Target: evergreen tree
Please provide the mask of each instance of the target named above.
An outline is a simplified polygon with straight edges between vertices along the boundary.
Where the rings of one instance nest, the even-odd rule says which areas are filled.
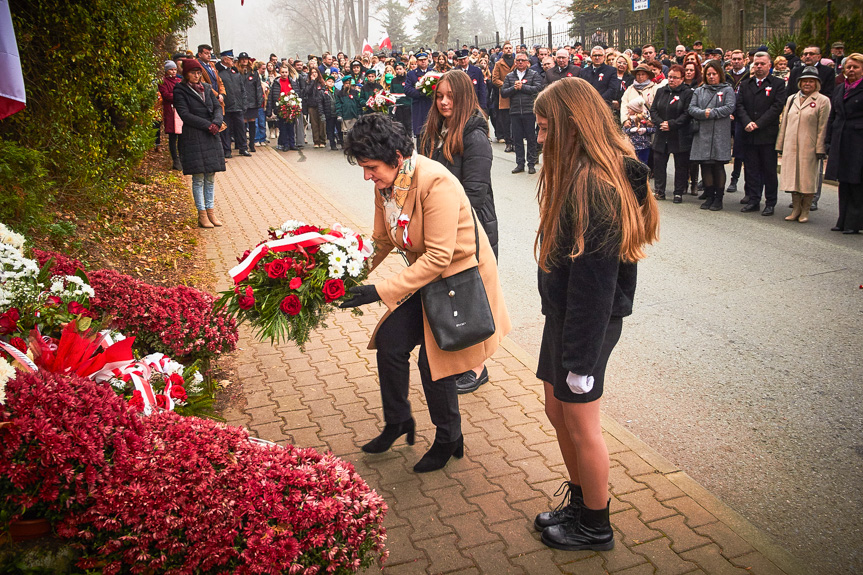
[[[379,21],[389,37],[394,49],[399,49],[408,48],[413,45],[413,41],[410,35],[406,30],[405,21],[410,12],[409,6],[396,0],[387,0],[379,5],[377,20]]]

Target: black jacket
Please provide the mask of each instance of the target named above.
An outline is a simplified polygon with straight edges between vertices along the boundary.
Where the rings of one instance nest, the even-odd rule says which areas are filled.
[[[824,66],[819,63],[815,66],[818,71],[820,79],[820,93],[826,96],[832,100],[832,96],[835,86],[835,79],[836,75],[834,69],[828,66]],[[786,100],[799,91],[798,83],[799,79],[803,72],[806,66],[797,66],[791,70],[787,83]]]
[[[775,145],[779,130],[780,122],[780,116],[784,108],[786,87],[784,79],[769,75],[763,79],[761,87],[757,87],[757,79],[752,76],[741,82],[737,92],[735,118],[741,127],[742,140],[744,144],[757,145]],[[758,129],[746,133],[745,128],[750,122],[754,122],[758,125]]]
[[[263,89],[261,83],[261,79],[257,71],[253,70],[245,74],[241,74],[244,88],[244,108],[248,110],[252,109],[257,110],[264,104],[263,97]]]
[[[690,150],[692,143],[692,134],[690,130],[691,117],[687,114],[693,92],[686,83],[682,83],[677,89],[673,89],[668,85],[661,87],[656,93],[650,109],[651,120],[656,127],[652,148],[657,151],[665,154],[682,152]],[[660,130],[659,125],[666,120],[669,124],[669,131]]]
[[[571,205],[567,205],[561,215],[560,255],[555,259],[548,273],[538,270],[538,281],[543,315],[558,318],[563,321],[563,367],[574,374],[591,375],[600,356],[604,336],[609,320],[613,317],[623,317],[631,315],[636,286],[637,264],[622,262],[619,254],[620,230],[608,224],[610,217],[591,206],[589,217],[589,227],[585,234],[585,252],[574,260],[565,256],[572,251],[574,240],[571,233],[573,216]],[[648,167],[636,160],[624,158],[626,172],[639,203],[643,203],[648,193]]]
[[[615,71],[612,82],[615,91],[611,101],[621,102],[623,95],[627,88],[633,84],[635,80],[633,75],[629,73],[625,73],[622,78],[618,79],[616,69]]]
[[[599,93],[602,98],[609,104],[613,100],[619,86],[614,86],[617,82],[617,70],[611,66],[603,63],[599,68],[595,68],[591,64],[581,69],[579,77],[589,82]]]
[[[245,111],[245,103],[243,75],[234,67],[228,68],[219,63],[216,66],[225,90],[224,99],[225,112],[241,112]]]
[[[281,87],[280,78],[277,77],[270,85],[268,108],[268,113],[274,113],[278,115],[278,101],[281,95]],[[296,80],[290,80],[292,90],[303,100],[303,108],[305,111],[306,105],[304,93],[297,91],[297,85]]]
[[[183,123],[183,130],[180,136],[178,149],[185,175],[225,171],[225,163],[221,140],[218,134],[214,135],[208,131],[211,124],[221,126],[223,119],[221,106],[210,85],[205,83],[203,97],[184,82],[175,85],[173,95],[175,108]]]
[[[451,163],[444,156],[442,146],[431,152],[430,157],[445,166],[461,183],[477,216],[479,222],[485,230],[496,258],[498,254],[498,226],[491,182],[492,150],[488,136],[488,123],[482,115],[474,114],[466,123],[463,135],[463,153],[454,157]]]
[[[561,69],[556,65],[546,71],[545,76],[547,84],[549,84],[566,77],[578,77],[582,67],[569,63],[566,68]]]
[[[836,91],[832,100],[832,105],[827,127],[826,140],[829,146],[828,150],[829,154],[825,178],[853,184],[859,184],[863,183],[863,115],[863,82],[851,91],[848,98],[844,98],[844,88],[842,84]]]
[[[521,89],[517,90],[514,86],[518,78],[517,72],[515,69],[505,76],[503,85],[500,90],[501,96],[510,100],[510,114],[533,114],[533,105],[537,95],[544,87],[543,79],[533,70],[528,68],[525,73]]]

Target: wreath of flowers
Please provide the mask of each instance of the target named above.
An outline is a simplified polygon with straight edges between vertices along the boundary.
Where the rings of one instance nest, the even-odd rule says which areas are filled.
[[[387,113],[390,106],[396,104],[396,97],[387,90],[380,90],[373,94],[366,102],[366,107],[376,112]]]
[[[433,97],[439,80],[442,76],[441,72],[429,71],[417,82],[415,86],[417,90],[427,97]]]
[[[281,94],[277,102],[278,113],[281,118],[287,121],[292,121],[298,117],[302,112],[302,99],[293,91]]]
[[[372,243],[352,230],[337,223],[328,228],[311,225],[291,219],[278,228],[270,228],[270,241],[262,242],[252,250],[247,250],[238,260],[239,264],[230,271],[235,284],[233,289],[222,292],[216,309],[224,309],[241,323],[248,320],[256,331],[257,338],[272,342],[293,341],[303,348],[311,331],[320,325],[350,288],[361,284],[368,274],[366,262],[373,252]]]

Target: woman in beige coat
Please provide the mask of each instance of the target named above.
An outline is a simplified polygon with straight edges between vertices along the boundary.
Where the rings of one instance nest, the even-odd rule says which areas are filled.
[[[499,281],[495,256],[483,228],[476,225],[470,203],[459,181],[442,165],[415,152],[413,142],[393,120],[382,114],[370,114],[360,118],[345,139],[344,152],[350,162],[359,164],[364,169],[364,177],[375,184],[375,217],[373,238],[376,250],[370,269],[374,269],[396,248],[404,253],[410,265],[400,273],[374,285],[369,284],[352,288],[353,298],[341,306],[352,307],[381,300],[389,309],[373,332],[369,348],[376,349],[385,425],[382,434],[361,448],[367,453],[385,452],[401,435],[407,435],[407,442],[413,445],[415,425],[408,402],[410,353],[419,344],[418,367],[431,419],[437,428],[433,446],[413,468],[418,473],[443,468],[452,456],[463,457],[463,445],[456,387],[456,377],[489,359],[511,327]],[[437,346],[422,305],[420,289],[441,277],[448,277],[476,266],[477,262],[495,323],[496,332],[483,342],[456,352],[443,351]],[[477,237],[480,245],[478,259],[476,252]]]
[[[782,156],[782,167],[779,184],[781,189],[792,194],[792,213],[784,219],[791,221],[807,222],[816,191],[819,171],[819,161],[826,156],[826,145],[825,138],[831,106],[830,99],[820,93],[820,80],[817,69],[813,67],[806,67],[798,81],[799,92],[790,97],[786,104],[777,140],[776,149]]]

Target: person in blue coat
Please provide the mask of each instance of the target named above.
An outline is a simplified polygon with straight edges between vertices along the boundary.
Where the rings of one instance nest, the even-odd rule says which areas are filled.
[[[579,73],[579,77],[589,82],[598,92],[603,99],[610,106],[617,92],[617,83],[612,81],[617,79],[617,70],[605,63],[605,52],[601,47],[597,46],[591,50],[591,64],[584,67]]]
[[[470,52],[465,49],[456,51],[456,69],[460,69],[466,73],[471,80],[481,109],[485,110],[487,107],[487,88],[483,73],[477,66],[470,64],[469,58]]]
[[[427,53],[423,52],[419,52],[416,56],[417,68],[408,72],[405,84],[405,92],[412,100],[411,115],[413,132],[415,136],[419,136],[422,132],[423,128],[432,105],[432,99],[416,89],[416,83],[428,72],[433,69],[429,66],[429,57]]]

